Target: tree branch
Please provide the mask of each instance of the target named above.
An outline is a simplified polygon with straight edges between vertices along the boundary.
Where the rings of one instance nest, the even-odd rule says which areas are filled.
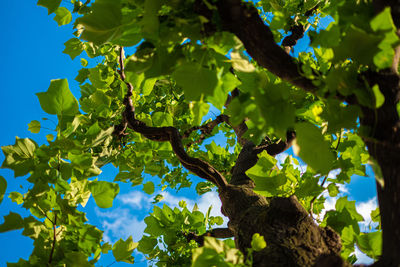
[[[267,144],[260,145],[254,148],[255,153],[258,154],[265,150],[266,150],[269,155],[274,156],[279,154],[283,152],[288,149],[292,145],[292,141],[295,139],[296,135],[294,131],[287,131],[287,136],[285,141],[281,140],[280,139],[277,143]]]
[[[49,265],[51,264],[55,248],[56,242],[56,227],[57,219],[57,215],[58,214],[54,213],[55,215],[54,222],[53,222],[50,220],[53,224],[53,240],[51,249],[49,257],[49,262],[48,260]]]
[[[185,131],[182,137],[183,139],[188,138],[190,134],[194,131],[200,130],[201,132],[200,138],[197,140],[188,144],[187,143],[187,147],[194,143],[200,143],[206,138],[211,135],[211,133],[216,126],[223,122],[227,122],[228,120],[228,116],[223,114],[222,114],[218,116],[213,120],[203,125],[199,126],[195,126]]]
[[[125,110],[123,114],[123,121],[120,126],[115,127],[118,129],[126,129],[127,127],[153,141],[164,142],[169,141],[175,154],[184,167],[198,176],[207,180],[215,184],[219,189],[224,188],[227,184],[225,177],[220,173],[210,164],[200,159],[189,156],[186,152],[182,144],[182,138],[178,130],[174,127],[150,127],[141,121],[135,118],[135,109],[131,98],[133,91],[133,85],[126,81],[126,77],[124,71],[124,65],[123,60],[124,56],[123,47],[120,47],[120,69],[119,73],[122,81],[124,81],[128,88],[124,101],[125,106]]]
[[[256,8],[245,3],[240,0],[218,0],[217,7],[221,20],[223,28],[228,31],[234,34],[241,40],[250,56],[261,65],[279,77],[306,91],[315,92],[317,88],[311,81],[301,75],[299,65],[295,63],[294,59],[290,56],[278,45],[274,41],[272,32],[268,26],[264,24],[258,13]]]
[[[188,241],[193,240],[194,240],[200,245],[198,246],[203,246],[204,244],[204,237],[209,236],[209,237],[222,238],[230,238],[234,236],[234,235],[233,231],[229,228],[216,228],[209,231],[208,231],[204,234],[199,236],[192,232],[185,235]]]

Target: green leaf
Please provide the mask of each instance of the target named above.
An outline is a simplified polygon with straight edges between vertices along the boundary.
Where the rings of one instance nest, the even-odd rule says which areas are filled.
[[[55,15],[54,19],[58,24],[58,26],[60,26],[68,24],[72,21],[72,16],[69,10],[64,7],[60,7],[55,11],[56,17]]]
[[[295,153],[299,156],[313,169],[323,174],[327,174],[330,170],[333,162],[335,158],[330,148],[329,142],[325,141],[323,137],[319,128],[309,123],[297,123],[295,126],[296,135],[296,139],[295,143],[293,147]]]
[[[200,195],[204,194],[205,193],[210,192],[212,190],[212,186],[209,183],[205,182],[199,182],[196,186],[196,192]]]
[[[134,263],[134,259],[132,255],[133,251],[138,245],[140,243],[137,243],[133,242],[132,237],[131,235],[125,242],[123,239],[119,239],[113,246],[112,252],[116,261],[120,263],[120,261],[133,264]]]
[[[48,14],[50,14],[57,10],[61,2],[61,0],[39,0],[37,4],[37,5],[45,7],[48,9]]]
[[[386,31],[390,30],[395,29],[395,27],[392,18],[390,10],[390,7],[386,7],[382,12],[377,15],[370,21],[370,25],[373,31],[381,31],[379,30]]]
[[[158,15],[158,10],[160,9],[162,2],[161,0],[146,0],[144,4],[144,14],[142,22],[143,26],[142,30],[146,37],[156,38],[158,35],[159,24]]]
[[[4,216],[4,223],[0,225],[0,233],[2,233],[13,230],[21,229],[23,226],[23,221],[22,217],[19,214],[11,212],[8,215]]]
[[[257,233],[255,233],[254,235],[253,233],[251,244],[252,249],[256,251],[260,251],[266,247],[267,245],[265,240],[264,237]]]
[[[23,203],[23,195],[21,193],[14,191],[9,194],[9,197],[11,200],[19,205]]]
[[[378,231],[376,232],[363,233],[358,236],[357,237],[357,245],[360,249],[363,252],[368,256],[374,259],[378,259],[379,257],[382,253],[382,231]]]
[[[89,184],[89,189],[91,192],[97,205],[101,208],[108,208],[112,207],[114,199],[119,192],[119,188],[118,184],[104,181],[94,181]]]
[[[49,87],[47,92],[37,93],[39,100],[41,106],[44,111],[49,114],[54,114],[63,116],[64,115],[68,115],[73,116],[79,113],[79,109],[78,102],[69,89],[68,83],[67,79],[59,79],[55,80],[52,80]]]
[[[339,46],[334,48],[335,59],[340,60],[345,60],[350,58],[360,64],[371,65],[373,62],[373,58],[379,51],[378,45],[381,41],[381,38],[375,34],[368,33],[363,30],[356,27],[353,25],[348,28],[345,36]],[[356,45],[362,43],[362,46]]]
[[[28,125],[28,130],[33,133],[39,133],[41,128],[41,125],[39,121],[35,120],[31,121]]]
[[[33,161],[34,152],[37,148],[37,144],[29,138],[23,139],[16,137],[16,141],[14,145],[6,146],[2,147],[3,152],[5,156],[5,159],[1,167],[5,168],[13,169],[15,177],[22,176],[30,172],[34,166],[34,159]]]
[[[71,38],[66,42],[64,43],[65,47],[63,53],[68,54],[71,58],[72,60],[77,56],[81,54],[84,50],[84,44],[77,38]]]
[[[385,98],[384,96],[379,89],[379,85],[377,84],[375,84],[372,88],[374,94],[375,100],[375,108],[378,108],[382,106],[385,100]]]
[[[86,59],[82,58],[80,60],[81,64],[83,67],[87,67],[88,63],[88,61]]]
[[[172,77],[176,80],[177,84],[183,88],[185,96],[188,100],[200,100],[201,94],[208,95],[213,95],[215,89],[218,84],[218,81],[216,72],[202,67],[201,65],[193,62],[194,63],[186,63],[180,66],[172,73]]]
[[[194,101],[189,104],[189,107],[193,116],[193,125],[200,125],[202,121],[202,119],[208,112],[210,105],[201,101]]]
[[[5,192],[7,187],[7,182],[3,176],[0,176],[0,203],[1,203],[4,197]]]
[[[336,197],[339,193],[339,187],[337,186],[333,183],[332,183],[330,184],[329,184],[327,188],[329,193],[329,196],[332,197]]]
[[[109,42],[119,37],[122,33],[122,28],[121,19],[122,21],[121,5],[120,0],[97,0],[92,4],[91,8],[91,12],[76,20],[76,28],[82,31],[81,38],[88,41],[92,42],[97,45],[100,45],[106,42]]]
[[[148,194],[150,195],[154,193],[154,188],[155,190],[154,183],[150,181],[144,184],[143,185],[143,191]]]
[[[151,117],[152,117],[153,125],[161,126],[173,126],[173,118],[169,113],[159,112],[154,112]]]
[[[358,221],[362,221],[365,219],[356,211],[355,201],[350,201],[347,199],[347,195],[346,197],[342,197],[338,199],[335,205],[336,210],[338,211],[342,211],[345,209],[348,211],[352,218],[353,218]]]
[[[154,248],[157,244],[157,239],[153,237],[145,236],[144,235],[140,241],[139,240],[138,251],[139,251],[145,254],[148,254],[152,252]]]
[[[380,210],[378,206],[375,210],[372,210],[370,216],[371,216],[371,220],[374,222],[380,222]]]

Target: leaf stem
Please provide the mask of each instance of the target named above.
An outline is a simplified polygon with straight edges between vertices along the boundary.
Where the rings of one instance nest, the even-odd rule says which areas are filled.
[[[52,246],[50,254],[48,264],[49,262],[49,266],[51,264],[52,260],[55,247],[56,243],[56,225],[57,219],[57,215],[55,212],[55,217],[53,225],[53,239]]]

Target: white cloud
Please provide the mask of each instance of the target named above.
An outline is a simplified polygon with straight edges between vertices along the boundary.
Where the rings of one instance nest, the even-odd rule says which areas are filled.
[[[140,240],[143,234],[146,225],[143,221],[139,220],[134,216],[130,213],[128,209],[120,209],[118,208],[112,211],[107,212],[103,212],[96,208],[95,212],[101,221],[102,229],[104,232],[104,240],[107,242],[114,242],[121,238],[126,239],[132,235],[133,240],[136,242]]]
[[[207,212],[209,207],[212,206],[212,208],[211,213],[210,211],[211,216],[220,216],[226,220],[227,220],[227,216],[226,218],[221,212],[221,206],[222,204],[217,192],[211,191],[213,192],[208,192],[200,196],[198,203],[199,210],[205,213]]]
[[[172,195],[172,194],[166,191],[162,192],[159,192],[159,194],[163,195],[164,198],[161,201],[161,203],[165,203],[166,204],[170,207],[173,208],[173,207],[177,207],[179,206],[179,202],[183,200],[184,201],[186,202],[188,206],[193,207],[194,203],[194,201],[190,199],[184,197]]]
[[[122,202],[122,203],[130,206],[135,209],[141,209],[150,207],[150,196],[140,191],[132,191],[132,192],[118,196],[117,199]]]
[[[355,254],[357,258],[356,264],[371,264],[375,261],[373,259],[369,257],[358,249],[357,245],[355,248]]]
[[[364,220],[364,221],[360,223],[360,230],[366,232],[370,231],[370,229],[375,227],[379,224],[377,223],[372,221],[370,214],[371,214],[371,211],[375,210],[378,206],[377,200],[376,197],[373,198],[365,202],[362,202],[356,203],[356,208],[358,213],[359,213],[363,216]]]

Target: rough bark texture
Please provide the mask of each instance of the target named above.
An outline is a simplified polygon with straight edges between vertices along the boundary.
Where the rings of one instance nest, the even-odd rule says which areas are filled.
[[[244,173],[257,163],[257,149],[251,142],[247,142],[240,154],[232,173],[233,174],[230,184],[218,191],[222,202],[222,211],[230,220],[228,225],[234,234],[236,244],[239,249],[244,252],[250,247],[253,234],[258,233],[264,237],[268,245],[263,251],[253,253],[254,266],[347,266],[339,255],[341,248],[340,238],[332,229],[319,227],[297,200],[294,195],[288,198],[278,197],[268,199],[255,193],[253,189],[254,185],[252,180]]]
[[[400,120],[396,109],[396,105],[400,98],[400,78],[396,73],[386,72],[367,72],[365,77],[370,86],[378,84],[381,92],[385,97],[385,102],[380,108],[375,110],[364,108],[361,123],[364,126],[369,127],[370,131],[369,136],[364,138],[370,154],[377,162],[381,169],[383,178],[384,184],[377,183],[379,205],[380,209],[383,234],[383,254],[381,259],[375,266],[400,266],[400,197]]]

